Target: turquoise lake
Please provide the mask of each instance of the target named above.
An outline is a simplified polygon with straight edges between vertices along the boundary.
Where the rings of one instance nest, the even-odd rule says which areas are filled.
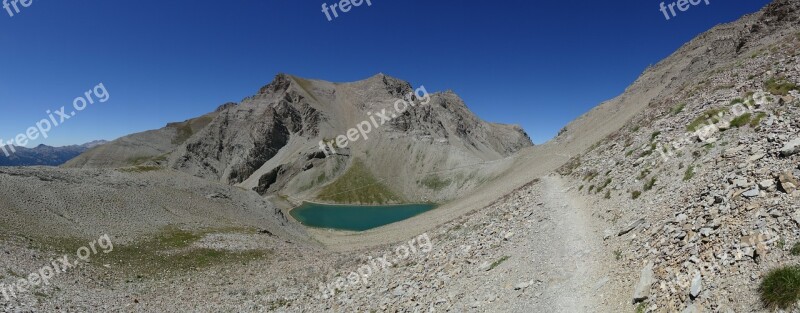
[[[435,208],[436,204],[419,204],[375,206],[337,205],[326,205],[310,203],[304,203],[304,204],[292,210],[290,214],[304,225],[314,227],[353,231],[363,231],[400,221],[407,219]]]

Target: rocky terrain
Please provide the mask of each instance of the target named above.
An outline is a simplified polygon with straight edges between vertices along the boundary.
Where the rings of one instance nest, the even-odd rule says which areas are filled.
[[[411,89],[410,85],[382,74],[356,83],[331,83],[281,75],[256,95],[237,104],[226,104],[206,117],[127,137],[86,153],[64,168],[8,168],[0,170],[0,255],[0,284],[18,279],[103,233],[111,235],[116,249],[10,301],[0,301],[0,311],[140,312],[769,312],[759,297],[759,284],[770,269],[796,263],[800,253],[800,219],[797,212],[800,147],[799,91],[800,1],[776,0],[759,12],[709,30],[645,72],[621,96],[604,103],[566,126],[557,138],[543,145],[530,146],[528,137],[515,127],[481,122],[451,92],[432,94],[429,106],[417,107],[362,142],[327,159],[316,151],[318,140],[341,134],[361,121],[370,109],[383,108]],[[436,209],[398,223],[359,233],[304,228],[285,214],[292,201],[324,197],[327,187],[348,188],[352,177],[380,182],[392,179],[392,188],[370,189],[389,199],[450,199]],[[123,158],[133,152],[145,151],[136,161]]]
[[[34,148],[14,147],[16,151],[12,153],[10,148],[6,147],[10,155],[6,156],[4,153],[0,153],[0,166],[59,166],[80,155],[88,150],[106,143],[105,141],[99,140],[80,145],[74,145],[59,147],[53,147],[45,145],[40,145]]]
[[[731,24],[719,26],[701,37],[714,38],[715,50],[707,50],[710,58],[693,61],[708,64],[709,70],[701,75],[687,77],[674,94],[657,99],[623,128],[593,146],[590,152],[575,158],[560,171],[573,179],[572,186],[591,197],[596,216],[612,224],[605,234],[606,244],[621,255],[621,262],[642,272],[619,277],[637,288],[631,299],[649,311],[678,311],[751,312],[762,307],[757,291],[761,280],[770,269],[796,263],[798,258],[790,251],[800,238],[797,191],[800,169],[797,156],[800,142],[800,91],[796,85],[800,78],[800,65],[797,52],[800,48],[799,5],[797,1],[775,1],[763,11]],[[683,48],[695,49],[696,41]]]

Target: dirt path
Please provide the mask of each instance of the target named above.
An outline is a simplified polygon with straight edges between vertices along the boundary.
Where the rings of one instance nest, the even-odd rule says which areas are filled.
[[[510,282],[519,281],[520,277],[533,278],[522,299],[504,303],[498,303],[494,309],[499,312],[604,312],[609,308],[603,308],[603,298],[616,296],[609,294],[607,286],[609,279],[605,272],[612,256],[603,249],[602,236],[591,223],[591,214],[579,198],[569,196],[560,177],[548,176],[542,179],[541,200],[534,204],[538,217],[537,230],[528,234],[524,240],[520,240],[520,245],[511,250],[512,270],[505,278]]]

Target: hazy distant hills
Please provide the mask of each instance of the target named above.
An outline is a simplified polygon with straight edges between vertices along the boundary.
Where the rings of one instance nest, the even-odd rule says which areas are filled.
[[[16,152],[7,157],[4,153],[0,152],[0,166],[59,166],[76,157],[89,149],[105,144],[105,140],[99,140],[79,145],[74,145],[59,147],[55,147],[44,145],[40,145],[33,148],[15,147]],[[11,152],[9,148],[7,148]]]

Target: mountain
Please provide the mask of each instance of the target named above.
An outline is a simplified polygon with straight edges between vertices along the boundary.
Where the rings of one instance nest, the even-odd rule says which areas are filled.
[[[79,145],[74,145],[59,147],[53,147],[45,145],[40,145],[34,148],[14,147],[16,151],[8,156],[0,152],[0,166],[59,166],[65,163],[90,149],[101,146],[107,142],[103,140],[99,140]],[[10,152],[10,148],[6,147]]]
[[[130,166],[150,162],[211,180],[255,190],[264,195],[280,193],[294,198],[343,203],[386,203],[432,201],[445,201],[496,177],[494,172],[481,170],[478,165],[499,160],[533,144],[519,126],[488,123],[477,118],[457,95],[451,92],[428,94],[424,87],[415,89],[407,82],[381,74],[359,82],[339,83],[305,79],[280,73],[275,80],[238,104],[227,104],[205,116],[156,130],[125,137],[87,152],[64,166],[85,168]],[[336,150],[333,141],[360,126],[367,138],[358,140]],[[369,198],[354,190],[365,185],[371,185]],[[397,101],[406,101],[408,109],[399,113]],[[320,142],[325,142],[326,150],[320,149]]]
[[[572,180],[568,187],[575,198],[587,198],[587,204],[606,229],[604,244],[608,250],[619,252],[618,260],[610,269],[629,282],[630,301],[667,312],[748,312],[779,308],[790,310],[795,301],[775,299],[781,287],[796,293],[798,288],[783,284],[788,278],[771,271],[796,263],[800,226],[797,202],[800,173],[800,57],[800,1],[777,0],[758,12],[731,23],[717,26],[686,44],[679,51],[650,69],[621,97],[599,107],[567,126],[565,132],[555,141],[565,144],[579,141],[582,133],[614,114],[625,114],[627,121],[602,127],[612,131],[572,158],[559,172]]]

